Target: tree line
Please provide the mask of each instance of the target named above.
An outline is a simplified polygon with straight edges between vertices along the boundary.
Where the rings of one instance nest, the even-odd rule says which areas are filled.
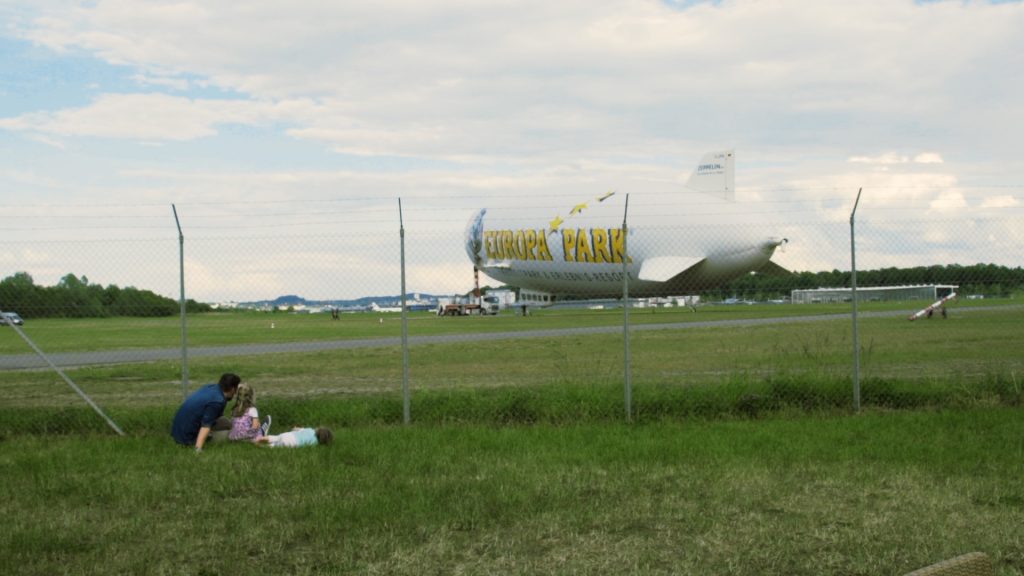
[[[115,285],[102,286],[98,284],[91,284],[86,276],[77,277],[73,274],[67,274],[54,286],[38,286],[27,272],[19,272],[0,281],[0,310],[16,312],[26,318],[56,317],[73,318],[122,316],[149,317],[160,317],[177,315],[180,311],[180,305],[178,301],[156,294],[151,291],[128,287],[121,288]],[[212,310],[210,306],[188,299],[186,303],[186,312],[204,312]]]
[[[981,294],[991,297],[1006,297],[1024,287],[1024,269],[981,263],[967,266],[956,264],[898,268],[894,267],[871,270],[857,270],[857,287],[877,287],[940,284],[957,285],[959,294]],[[755,300],[788,297],[791,290],[823,288],[850,288],[852,275],[850,271],[831,270],[819,272],[799,272],[747,275],[731,282],[720,289],[703,295],[708,297],[730,296]]]
[[[148,290],[110,285],[91,284],[85,276],[66,275],[54,286],[38,286],[27,272],[19,272],[0,281],[0,310],[16,312],[27,318],[52,317],[102,317],[121,316],[154,317],[173,316],[180,312],[179,302]],[[953,264],[902,268],[887,268],[857,271],[858,287],[940,284],[958,285],[960,294],[981,294],[991,297],[1005,297],[1024,288],[1024,267],[1013,268],[992,264],[959,265]],[[851,287],[851,271],[832,270],[819,272],[796,272],[746,275],[718,289],[702,292],[702,296],[709,299],[732,297],[754,300],[787,298],[792,290],[802,289]],[[212,311],[210,305],[187,299],[185,311],[192,313]]]

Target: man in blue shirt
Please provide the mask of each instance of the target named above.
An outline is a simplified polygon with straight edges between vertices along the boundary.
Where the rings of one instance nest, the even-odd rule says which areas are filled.
[[[240,382],[240,377],[232,373],[224,373],[217,384],[209,384],[200,388],[187,397],[177,411],[172,422],[171,435],[178,444],[189,446],[193,444],[197,451],[201,451],[214,425],[222,415],[228,401],[234,397]]]

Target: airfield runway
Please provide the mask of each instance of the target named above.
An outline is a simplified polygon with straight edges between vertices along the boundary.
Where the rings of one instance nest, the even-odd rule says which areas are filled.
[[[384,338],[281,343],[273,344],[247,344],[188,348],[188,357],[195,358],[259,355],[277,353],[295,353],[400,346],[400,337]],[[53,365],[63,368],[173,360],[181,359],[181,347],[150,349],[130,349],[90,352],[46,354]],[[622,325],[609,326],[427,336],[409,336],[408,341],[410,346],[426,344],[439,344],[534,338],[621,333]],[[659,330],[683,330],[699,328],[727,327],[850,320],[850,313],[786,317],[630,325],[631,332]],[[47,364],[43,358],[35,354],[0,355],[0,370],[28,370],[46,368]],[[858,317],[865,318],[906,317],[915,311],[859,312]],[[1005,307],[958,308],[958,313],[974,310],[1006,309]]]

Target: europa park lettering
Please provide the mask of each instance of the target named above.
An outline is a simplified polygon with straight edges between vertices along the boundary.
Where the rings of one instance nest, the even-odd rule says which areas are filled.
[[[622,229],[614,228],[567,229],[563,228],[561,234],[563,258],[567,262],[622,263],[624,252],[624,243]],[[522,229],[518,230],[492,230],[483,232],[483,243],[487,258],[495,260],[552,261],[553,258],[548,246],[547,230]]]

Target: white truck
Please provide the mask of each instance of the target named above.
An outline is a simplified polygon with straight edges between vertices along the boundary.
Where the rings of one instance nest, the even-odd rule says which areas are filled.
[[[480,303],[472,302],[461,302],[457,299],[452,301],[445,301],[439,302],[436,314],[439,316],[452,316],[481,315],[497,315],[500,309],[500,302],[498,297],[485,295],[480,299]]]

